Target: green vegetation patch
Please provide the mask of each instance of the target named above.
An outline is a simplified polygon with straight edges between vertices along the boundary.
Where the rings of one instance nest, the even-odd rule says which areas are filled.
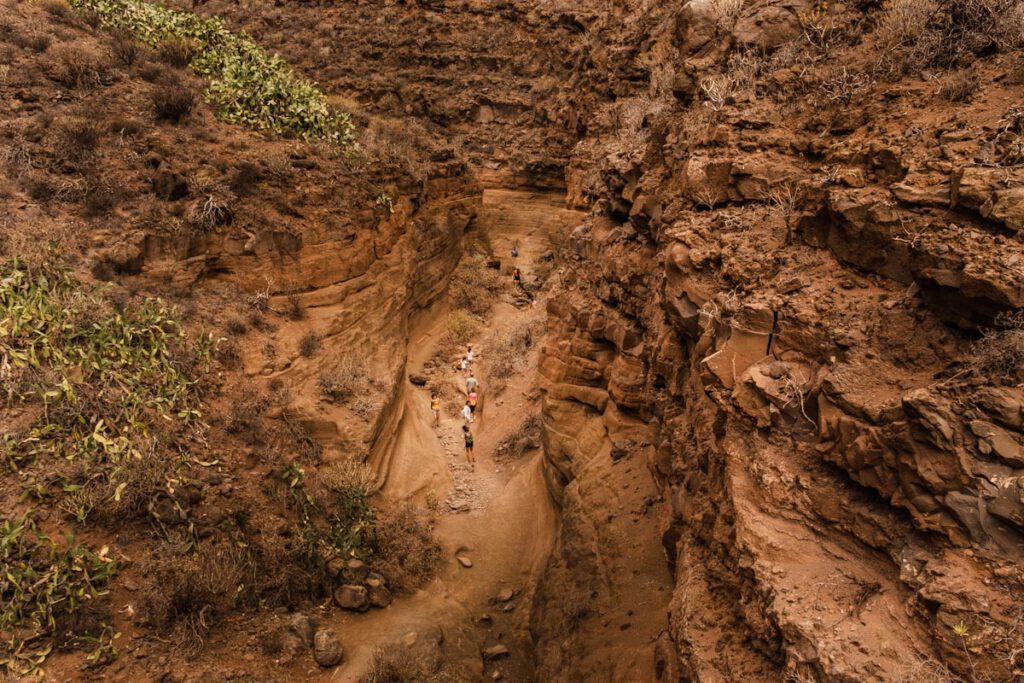
[[[30,514],[0,521],[0,671],[5,669],[24,675],[38,668],[53,648],[77,645],[88,642],[97,644],[97,658],[110,648],[110,626],[103,622],[97,600],[106,593],[106,586],[116,570],[116,563],[106,556],[106,547],[97,554],[68,538],[60,545],[44,533]]]
[[[188,64],[194,71],[210,80],[205,96],[219,107],[219,116],[227,121],[282,134],[294,135],[306,140],[321,139],[340,145],[354,145],[354,127],[348,114],[332,110],[316,84],[295,74],[290,65],[278,55],[270,55],[244,33],[232,33],[218,18],[205,18],[193,13],[175,10],[140,0],[70,0],[71,5],[82,11],[94,11],[107,28],[128,32],[139,40],[155,48],[172,41],[186,41],[195,49]]]
[[[13,472],[47,455],[99,466],[109,476],[117,477],[118,467],[142,458],[141,450],[151,445],[153,435],[180,433],[200,420],[197,376],[209,360],[214,341],[206,335],[190,343],[170,308],[160,300],[149,298],[119,306],[104,295],[104,287],[84,285],[56,266],[31,270],[14,261],[0,265],[0,383],[5,389],[7,404],[25,403],[37,408],[33,422],[7,433],[0,442],[0,462]]]

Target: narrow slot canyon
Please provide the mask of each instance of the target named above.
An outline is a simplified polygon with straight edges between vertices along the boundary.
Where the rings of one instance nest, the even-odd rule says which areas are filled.
[[[352,683],[1008,683],[1024,680],[1024,6],[1021,0],[502,0],[0,0],[0,681],[326,681]]]

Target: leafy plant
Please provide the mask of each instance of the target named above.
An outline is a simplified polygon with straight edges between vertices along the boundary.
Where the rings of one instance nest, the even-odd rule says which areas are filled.
[[[6,669],[24,675],[36,670],[55,646],[54,639],[73,627],[70,617],[106,594],[106,586],[117,570],[115,562],[109,558],[105,547],[96,553],[66,537],[64,544],[58,544],[42,531],[31,514],[0,521],[0,670]],[[102,625],[100,633],[69,633],[72,638],[80,637],[97,639],[102,651],[114,636]]]
[[[207,334],[190,343],[171,309],[158,299],[144,299],[136,304],[115,307],[103,296],[104,286],[85,286],[54,265],[31,270],[14,260],[0,265],[0,382],[6,386],[8,402],[38,401],[42,407],[37,418],[24,430],[6,434],[0,444],[0,461],[13,471],[30,465],[45,456],[77,461],[98,476],[89,479],[116,485],[142,457],[141,451],[156,436],[177,429],[184,432],[200,425],[198,375],[209,364],[215,341]]]
[[[293,135],[306,140],[318,139],[345,146],[355,146],[354,127],[348,114],[331,109],[316,84],[295,74],[290,65],[279,56],[268,54],[246,34],[230,32],[220,19],[203,17],[190,12],[175,10],[142,0],[71,0],[71,5],[83,12],[96,12],[105,28],[129,33],[152,48],[167,50],[167,44],[186,45],[195,49],[186,62],[196,73],[209,79],[205,97],[218,106],[219,116],[224,120],[258,129]]]

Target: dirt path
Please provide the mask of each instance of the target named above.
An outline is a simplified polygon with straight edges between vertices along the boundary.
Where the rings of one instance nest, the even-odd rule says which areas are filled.
[[[481,384],[482,412],[473,426],[477,463],[471,470],[464,457],[460,418],[444,411],[440,427],[431,426],[428,389],[406,385],[402,418],[383,478],[383,494],[395,500],[431,501],[439,509],[435,532],[444,552],[437,577],[413,595],[397,598],[390,607],[363,614],[335,612],[329,620],[347,649],[346,663],[326,676],[333,681],[356,681],[365,672],[376,648],[393,644],[401,647],[442,638],[445,656],[463,672],[484,676],[481,649],[503,643],[512,654],[486,670],[500,669],[506,680],[529,680],[532,645],[528,637],[529,616],[535,579],[548,558],[557,532],[558,519],[543,479],[541,450],[535,450],[514,463],[502,464],[493,457],[495,447],[522,424],[523,417],[536,410],[535,373],[537,351],[535,347],[523,370],[497,395]],[[515,263],[527,274],[550,247],[551,197],[541,196],[534,203],[536,215],[523,215],[523,206],[532,206],[529,193],[499,195],[499,209],[491,214],[503,229],[490,233],[496,253],[507,258],[513,244],[519,244],[520,256]],[[438,305],[423,312],[410,332],[408,370],[414,373],[432,356],[444,330],[447,308]],[[512,306],[510,293],[495,305],[486,327],[490,331],[522,325],[533,311]],[[464,380],[451,368],[442,377],[453,391],[464,391]],[[485,347],[475,369],[477,378],[483,383],[487,359]],[[494,599],[504,590],[514,592],[508,602]],[[469,558],[473,567],[465,568],[456,557]]]

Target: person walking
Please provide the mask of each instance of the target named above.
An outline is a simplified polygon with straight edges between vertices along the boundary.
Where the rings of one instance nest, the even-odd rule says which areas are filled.
[[[475,469],[474,439],[469,426],[467,425],[463,425],[463,432],[464,436],[466,457],[472,468]]]
[[[470,372],[469,376],[466,380],[466,386],[467,394],[475,392],[478,386],[478,382],[475,377],[474,373]]]
[[[472,371],[472,367],[474,360],[474,353],[471,346],[467,346],[467,351],[466,358],[467,362],[467,366],[470,371]]]
[[[519,250],[518,245],[517,243],[513,245],[512,249],[511,254],[513,258],[517,258],[519,255]]]
[[[521,280],[522,278],[521,273],[519,268],[515,268],[513,274],[513,278],[514,286],[519,290],[522,286]]]
[[[433,426],[440,426],[441,401],[436,392],[432,392],[431,395],[430,405],[433,417]]]
[[[468,397],[468,401],[471,411],[471,415],[475,418],[476,411],[478,398],[477,392],[474,390],[469,392]]]
[[[470,406],[469,400],[467,400],[463,408],[461,413],[467,425],[473,423],[473,410]]]
[[[465,374],[467,370],[468,366],[467,357],[463,356],[458,364],[458,368]]]

